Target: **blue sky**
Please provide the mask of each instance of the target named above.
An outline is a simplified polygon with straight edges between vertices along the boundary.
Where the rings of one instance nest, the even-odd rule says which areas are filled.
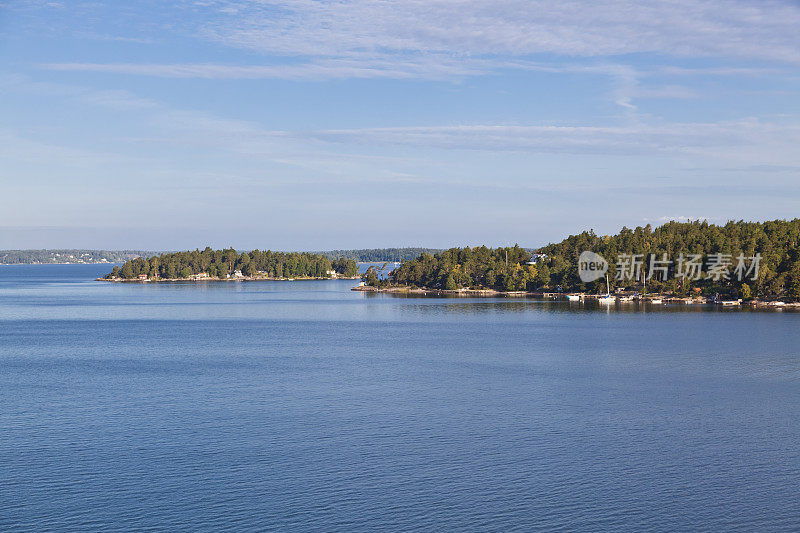
[[[776,1],[628,1],[506,0],[198,1],[144,2],[0,2],[0,248],[64,247],[174,249],[231,245],[238,248],[319,249],[414,245],[435,246],[514,243],[536,246],[588,228],[611,234],[623,227],[690,218],[711,220],[795,218],[800,208],[800,3]]]

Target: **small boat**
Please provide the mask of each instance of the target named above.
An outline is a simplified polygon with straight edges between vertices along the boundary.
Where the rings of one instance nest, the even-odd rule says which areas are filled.
[[[619,300],[617,301],[624,302],[629,302],[633,301],[634,296],[620,296],[616,298]]]
[[[654,298],[656,299],[651,299],[650,298],[649,303],[654,304],[660,304],[662,303],[662,299]]]
[[[598,297],[598,303],[609,304],[616,302],[616,297],[610,295],[610,290],[608,276],[606,273],[607,291],[606,295]]]
[[[580,301],[580,296],[578,295],[567,295],[567,300],[572,301]]]

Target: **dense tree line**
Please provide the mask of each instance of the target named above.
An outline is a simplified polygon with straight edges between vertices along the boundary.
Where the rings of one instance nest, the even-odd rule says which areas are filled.
[[[724,225],[716,225],[703,221],[681,223],[670,222],[654,229],[649,225],[633,229],[623,228],[617,235],[600,236],[591,231],[571,236],[559,243],[551,244],[536,251],[547,256],[533,265],[527,265],[530,255],[519,247],[491,249],[485,247],[452,249],[432,255],[424,254],[413,260],[404,263],[390,274],[388,283],[440,289],[475,288],[491,288],[497,290],[549,290],[605,292],[605,278],[589,284],[582,283],[578,275],[578,258],[582,251],[593,251],[603,256],[609,263],[608,275],[612,287],[678,294],[719,294],[744,298],[775,298],[800,299],[800,219],[763,222],[729,222]],[[704,274],[697,279],[677,276],[678,259],[683,256],[700,255],[705,259],[717,254],[731,261],[729,276],[709,277]],[[641,275],[630,278],[621,277],[617,271],[619,254],[636,254],[642,257]],[[760,253],[757,278],[753,280],[746,276],[741,281],[733,274],[737,256],[753,257]],[[651,277],[650,256],[660,259],[666,255],[670,262]],[[382,281],[367,279],[368,283],[379,285]],[[506,250],[509,254],[508,267],[505,263]]]
[[[250,252],[238,252],[232,248],[221,250],[214,250],[208,247],[204,251],[199,250],[164,254],[148,258],[137,258],[127,262],[120,267],[115,267],[107,278],[135,279],[143,275],[149,278],[174,279],[181,279],[204,273],[211,277],[224,279],[238,271],[247,277],[259,275],[273,278],[330,277],[330,270],[347,277],[355,277],[358,271],[356,262],[345,258],[332,261],[323,255],[304,252],[300,253],[293,253],[254,250]]]
[[[531,254],[519,246],[492,249],[485,246],[470,248],[453,248],[434,254],[424,253],[414,260],[405,262],[389,274],[388,280],[381,280],[373,273],[367,272],[364,277],[368,284],[377,285],[383,283],[450,290],[461,288],[488,288],[504,291],[532,290],[537,283],[535,267],[525,264],[531,259]]]
[[[389,262],[404,261],[413,259],[424,253],[432,254],[440,251],[439,249],[421,248],[383,248],[381,249],[370,249],[336,250],[321,252],[331,259],[345,258],[354,260],[360,262]]]
[[[71,249],[56,249],[48,250],[0,250],[0,264],[44,264],[67,263],[119,263],[141,256],[148,257],[156,253],[154,252],[128,250],[116,251]]]
[[[652,276],[647,283],[649,290],[687,295],[698,291],[707,295],[718,293],[735,297],[749,298],[753,297],[770,298],[777,297],[800,298],[800,219],[762,222],[731,221],[724,225],[710,224],[706,221],[670,222],[654,229],[649,225],[633,229],[623,228],[618,235],[600,237],[591,231],[569,237],[560,243],[544,247],[541,251],[549,256],[546,265],[550,279],[549,285],[560,285],[571,290],[600,290],[605,282],[600,280],[588,286],[581,283],[577,274],[577,256],[584,250],[595,251],[608,260],[611,285],[637,289],[650,274],[647,259],[643,266],[641,279],[619,279],[617,259],[621,254],[639,254],[645,256],[666,257],[673,260],[666,273]],[[677,277],[677,259],[682,254],[687,257],[694,254],[707,258],[720,253],[732,261],[729,278],[712,279],[704,275],[697,279]],[[753,257],[760,254],[757,279],[740,279],[733,275],[737,256]]]

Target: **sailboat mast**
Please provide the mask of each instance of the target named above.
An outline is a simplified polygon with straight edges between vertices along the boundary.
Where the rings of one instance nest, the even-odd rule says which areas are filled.
[[[642,269],[643,293],[643,295],[646,294],[646,285],[647,277],[645,276],[644,267]]]

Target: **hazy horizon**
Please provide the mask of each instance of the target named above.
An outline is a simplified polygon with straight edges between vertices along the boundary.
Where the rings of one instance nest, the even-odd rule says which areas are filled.
[[[224,236],[202,241],[198,244],[188,244],[178,247],[134,246],[87,246],[81,245],[49,246],[5,246],[4,242],[16,242],[12,240],[6,240],[7,235],[0,234],[0,250],[68,250],[73,249],[114,251],[135,250],[158,252],[204,249],[207,245],[214,249],[233,248],[239,250],[270,249],[276,251],[310,251],[317,252],[339,250],[355,250],[401,248],[427,248],[444,249],[467,246],[481,246],[498,247],[518,245],[524,248],[533,249],[561,241],[571,235],[591,230],[600,235],[615,235],[624,227],[632,229],[637,225],[624,225],[607,231],[601,231],[594,227],[578,228],[542,242],[531,243],[518,240],[454,242],[439,244],[406,243],[402,244],[382,243],[375,245],[351,246],[330,246],[322,247],[285,245],[281,246],[271,245],[276,239],[265,237],[261,244],[249,240],[247,244],[239,245],[227,241],[233,240]],[[78,233],[77,240],[83,242],[115,242],[98,236],[102,231],[95,228],[15,228],[20,242],[50,242],[54,239],[60,239],[59,234],[68,233],[73,240]],[[125,229],[115,228],[110,231],[111,239],[118,238],[120,242],[126,242]],[[670,221],[653,222],[644,221],[641,226],[649,224],[654,228],[662,225]],[[159,236],[149,242],[173,242],[168,233],[166,241]],[[716,222],[708,220],[711,224],[725,224],[728,220]],[[763,222],[766,220],[745,220],[749,222]],[[321,235],[321,242],[325,241],[325,235]],[[551,231],[558,231],[557,228],[547,228]],[[688,220],[676,220],[681,223]],[[145,237],[141,242],[148,242]]]

